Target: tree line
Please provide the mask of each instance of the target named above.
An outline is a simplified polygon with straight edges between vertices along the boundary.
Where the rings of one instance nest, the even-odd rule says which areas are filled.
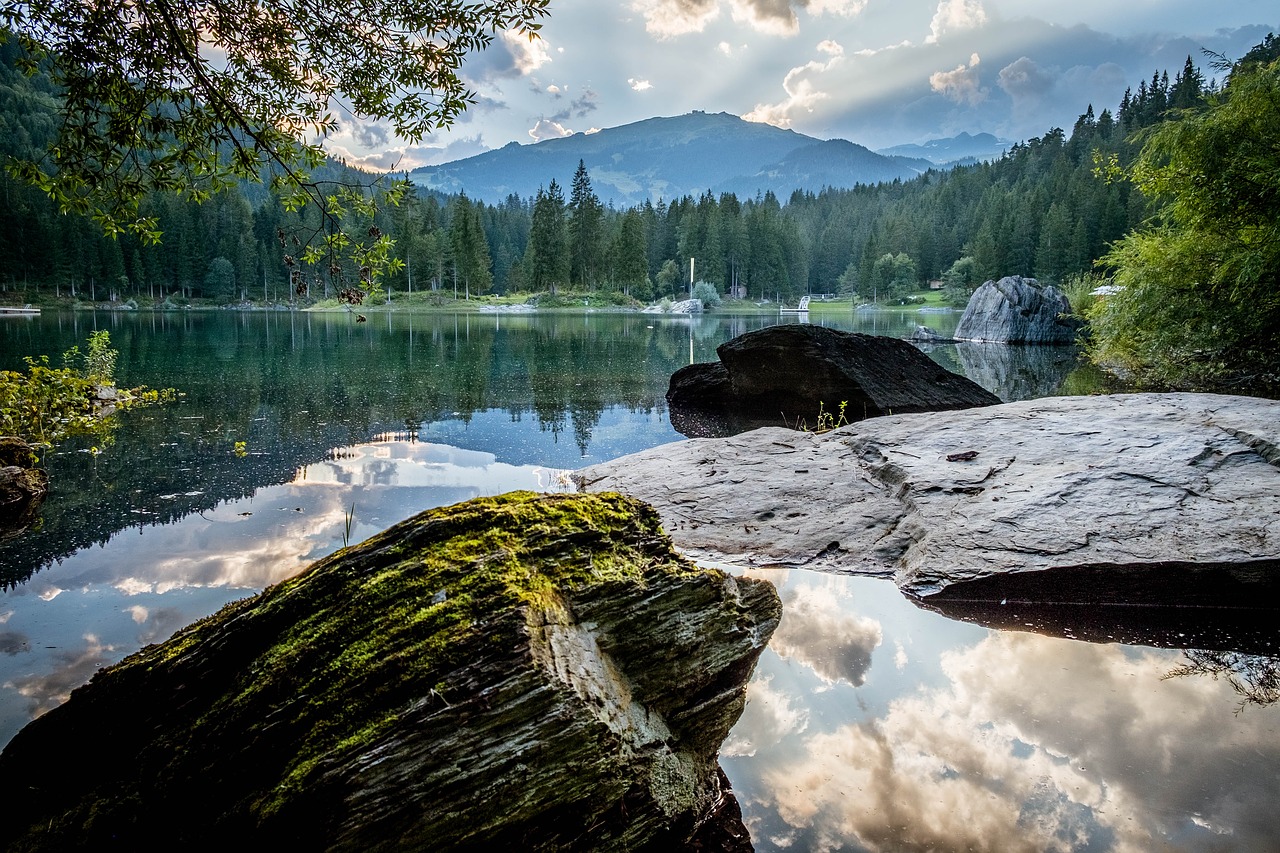
[[[1131,162],[1138,151],[1133,135],[1174,111],[1200,102],[1215,89],[1189,59],[1173,80],[1161,72],[1126,93],[1115,113],[1088,108],[1068,133],[1059,127],[1014,146],[999,161],[928,172],[917,179],[815,193],[796,191],[784,203],[770,192],[744,200],[731,193],[648,202],[622,211],[602,205],[581,162],[565,193],[556,175],[531,200],[512,196],[498,204],[433,193],[414,194],[397,206],[380,208],[370,227],[393,237],[399,265],[382,282],[387,297],[430,290],[465,296],[492,293],[591,291],[644,301],[688,292],[692,275],[723,294],[758,300],[793,299],[803,294],[837,292],[863,299],[897,298],[932,281],[945,281],[961,297],[984,279],[1017,273],[1055,282],[1090,270],[1109,245],[1152,215],[1150,203],[1129,181],[1100,178],[1098,163]],[[331,276],[305,271],[290,242],[296,232],[319,228],[314,209],[291,210],[260,185],[244,184],[218,193],[201,203],[172,194],[150,194],[140,208],[158,221],[164,241],[154,246],[129,233],[109,238],[88,218],[60,214],[44,193],[7,175],[0,176],[0,248],[7,260],[0,284],[5,290],[70,295],[96,301],[137,299],[279,302],[332,297]],[[0,154],[36,157],[56,131],[57,93],[47,77],[17,72],[18,47],[0,44]],[[320,183],[370,181],[339,163],[324,165]]]

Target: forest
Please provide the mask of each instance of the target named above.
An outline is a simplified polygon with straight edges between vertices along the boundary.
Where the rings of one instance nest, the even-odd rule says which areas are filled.
[[[930,172],[912,181],[743,199],[730,194],[660,200],[622,211],[602,206],[583,167],[571,176],[550,175],[536,198],[509,197],[499,205],[423,193],[379,210],[373,225],[393,237],[401,266],[383,282],[387,295],[435,290],[459,295],[589,291],[646,301],[687,290],[691,257],[696,259],[696,275],[723,294],[760,301],[836,292],[865,300],[895,298],[935,280],[945,280],[960,298],[984,279],[1018,273],[1054,283],[1090,270],[1109,244],[1150,217],[1150,205],[1128,180],[1105,180],[1097,164],[1131,162],[1137,150],[1134,134],[1161,121],[1168,112],[1196,104],[1215,88],[1189,59],[1172,79],[1162,70],[1126,93],[1116,110],[1087,108],[1069,131],[1057,127],[1015,146],[999,161]],[[132,234],[107,237],[87,218],[61,214],[40,190],[0,175],[0,251],[7,260],[0,281],[10,301],[30,301],[44,294],[92,301],[305,303],[332,296],[330,275],[298,270],[288,241],[315,228],[315,211],[290,212],[262,186],[247,183],[200,204],[169,193],[146,198],[142,213],[157,216],[163,241],[149,246]],[[56,129],[57,96],[47,78],[19,73],[17,45],[0,45],[0,155],[31,158],[48,144]],[[372,184],[376,179],[331,162],[315,177],[322,181]]]

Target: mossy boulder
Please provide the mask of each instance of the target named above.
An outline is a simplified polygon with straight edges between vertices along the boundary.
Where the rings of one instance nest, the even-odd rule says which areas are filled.
[[[724,798],[717,749],[744,706],[746,681],[781,614],[772,585],[699,568],[675,553],[651,507],[617,494],[543,496],[515,493],[423,513],[179,632],[100,673],[62,705],[27,725],[0,755],[0,797],[10,818],[0,823],[0,849],[209,849],[248,844],[301,850],[596,849],[680,848]]]

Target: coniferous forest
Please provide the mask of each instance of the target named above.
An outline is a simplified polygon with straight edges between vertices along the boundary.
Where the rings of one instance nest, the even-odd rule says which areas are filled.
[[[1057,127],[1015,146],[999,161],[930,172],[912,181],[743,199],[730,194],[660,200],[623,211],[603,206],[592,190],[589,174],[547,175],[545,188],[533,198],[510,197],[494,206],[459,196],[420,194],[379,212],[375,226],[393,237],[402,266],[382,283],[389,295],[441,291],[460,296],[567,290],[603,292],[646,302],[688,289],[690,258],[696,258],[696,276],[725,294],[758,301],[825,292],[884,300],[943,279],[959,300],[984,279],[1019,273],[1055,283],[1091,270],[1110,244],[1153,215],[1149,203],[1126,179],[1107,180],[1099,164],[1131,162],[1140,146],[1140,134],[1174,110],[1194,106],[1216,87],[1189,59],[1173,77],[1160,70],[1127,92],[1115,109],[1087,107],[1069,131]],[[60,214],[42,191],[0,174],[0,285],[8,302],[66,295],[89,301],[186,301],[274,303],[331,297],[325,276],[297,277],[284,236],[307,230],[314,211],[289,212],[265,188],[248,184],[199,204],[174,195],[152,195],[141,212],[158,217],[163,242],[149,246],[128,233],[112,239],[87,218]],[[16,71],[17,45],[0,44],[0,154],[35,158],[55,134],[57,94],[46,77]],[[321,180],[369,184],[374,179],[333,162],[322,168]]]

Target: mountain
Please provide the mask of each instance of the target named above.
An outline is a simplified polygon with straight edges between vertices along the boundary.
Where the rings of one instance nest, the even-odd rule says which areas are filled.
[[[879,154],[891,157],[896,156],[925,159],[935,165],[957,165],[999,159],[1013,143],[996,137],[988,133],[970,134],[963,132],[953,137],[934,139],[921,144],[905,144],[877,150]]]
[[[816,192],[826,187],[850,187],[857,183],[872,184],[914,177],[934,167],[930,160],[900,156],[885,156],[843,139],[830,139],[795,149],[778,162],[763,168],[748,177],[736,177],[715,187],[716,192],[732,191],[741,196],[754,196],[756,189],[772,189],[784,202],[793,189]]]
[[[825,186],[843,186],[912,177],[931,166],[928,162],[898,157],[886,157],[843,140],[825,141],[762,123],[749,122],[727,113],[711,114],[696,111],[682,116],[653,118],[618,127],[525,145],[515,143],[462,160],[414,170],[409,176],[418,186],[449,193],[465,192],[472,198],[496,204],[512,193],[527,199],[556,179],[568,194],[569,184],[580,160],[586,165],[594,190],[604,203],[624,207],[650,201],[731,191],[745,198],[770,189],[784,201],[795,188],[818,190]]]

